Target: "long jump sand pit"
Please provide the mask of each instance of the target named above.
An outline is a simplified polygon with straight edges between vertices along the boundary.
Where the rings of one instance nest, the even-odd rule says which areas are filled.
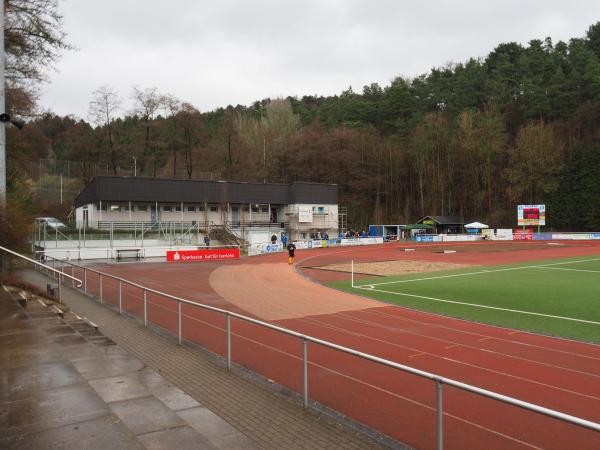
[[[222,297],[249,313],[264,320],[280,320],[305,317],[313,315],[332,314],[343,311],[353,311],[384,306],[379,302],[341,292],[316,284],[298,275],[293,268],[284,263],[254,264],[222,266],[210,274],[209,281],[212,288]]]
[[[358,262],[354,263],[354,274],[381,276],[390,276],[437,271],[459,269],[473,266],[470,265],[441,262],[436,262],[416,260],[391,260],[387,261],[365,262]],[[314,266],[310,268],[346,273],[350,273],[352,269],[351,263],[345,263],[343,264],[333,264],[321,266]]]

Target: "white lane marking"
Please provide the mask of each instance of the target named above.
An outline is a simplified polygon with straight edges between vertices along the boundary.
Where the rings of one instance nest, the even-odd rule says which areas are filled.
[[[568,271],[581,272],[596,273],[600,273],[600,270],[596,270],[578,269],[574,269],[555,267],[548,267],[532,266],[532,268],[535,268],[549,270],[557,270]]]
[[[383,317],[393,319],[400,319],[409,322],[437,328],[471,336],[486,336],[485,334],[460,328],[456,328],[438,323],[428,322],[394,314],[365,310],[360,312],[378,317]],[[557,353],[598,361],[599,357],[554,348],[511,339],[507,339],[501,336],[491,336],[493,339],[512,344]],[[558,339],[584,346],[591,346],[598,347],[598,344],[570,340],[559,337],[553,337],[550,339]],[[531,335],[540,336],[533,333],[521,330],[514,330],[506,334],[511,335],[523,335],[527,337]],[[431,312],[412,310],[420,314],[432,315],[435,317],[445,317]],[[496,325],[486,324],[484,326],[498,329],[509,330],[506,328],[500,327]],[[427,334],[422,336],[432,337]],[[463,321],[466,319],[456,319]]]
[[[345,333],[379,342],[387,343],[389,345],[414,352],[411,356],[424,355],[431,356],[435,358],[457,364],[502,376],[526,382],[578,396],[595,400],[600,400],[600,397],[576,391],[562,387],[546,383],[532,379],[487,367],[462,361],[452,358],[425,351],[412,347],[390,342],[352,331],[326,323],[316,319],[309,319],[305,318],[300,320],[315,324],[320,327]],[[491,353],[495,353],[494,351],[483,349],[479,349]]]
[[[573,321],[581,323],[586,323],[596,325],[600,325],[600,322],[574,318],[526,311],[491,306],[457,301],[419,295],[406,293],[389,291],[377,289],[368,289],[369,291],[378,292],[401,296],[405,296],[424,299],[432,301],[482,308],[516,313],[550,318],[555,319]],[[355,288],[366,290],[360,287]]]
[[[600,261],[600,257],[591,259],[573,261],[561,262],[538,265],[534,265],[514,267],[500,269],[484,270],[474,272],[428,277],[414,279],[390,281],[389,282],[373,283],[371,284],[375,286],[423,281],[429,280],[449,278],[483,274],[526,269],[533,268],[544,268],[552,266],[585,262],[594,261]],[[355,288],[360,288],[361,286],[354,285]]]
[[[373,389],[432,411],[436,411],[434,407],[421,402],[393,392],[385,388],[381,387],[351,376],[314,362],[309,361],[308,365],[324,370]],[[540,448],[533,445],[501,432],[476,423],[447,412],[443,412],[443,415],[496,435],[500,436],[507,439],[536,449]],[[296,360],[301,361],[300,357],[296,355],[262,342],[257,341],[253,339],[234,332],[232,335],[244,340],[251,342],[257,345],[271,350]],[[219,330],[225,331],[225,329],[185,314],[183,316]]]
[[[374,322],[364,319],[359,319],[353,316],[342,313],[337,313],[336,316],[340,316],[352,322],[356,323],[380,328],[397,333],[407,334],[420,337],[445,344],[452,344],[443,348],[447,349],[457,347],[467,348],[473,350],[490,352],[500,356],[530,363],[544,366],[592,377],[596,378],[600,378],[600,374],[591,373],[542,361],[535,360],[520,356],[489,349],[468,344],[437,337],[430,335],[406,330],[401,327],[382,325],[378,322]],[[488,336],[481,339],[477,339],[478,341],[489,340],[494,340],[516,344],[522,344],[522,343],[495,337]],[[393,341],[380,340],[389,344],[396,345]],[[563,353],[567,353],[573,356],[580,356],[571,352],[565,352],[557,351]],[[554,350],[543,347],[533,346],[531,347],[540,348],[548,350]],[[372,337],[370,339],[377,339]],[[530,344],[523,344],[528,346]],[[590,357],[588,358],[597,359]]]

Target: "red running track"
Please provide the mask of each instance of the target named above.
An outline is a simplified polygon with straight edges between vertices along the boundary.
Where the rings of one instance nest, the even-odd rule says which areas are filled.
[[[279,325],[398,362],[600,423],[600,346],[483,325],[383,304],[377,307],[326,314],[317,314],[274,321]],[[416,448],[435,448],[435,387],[432,382],[325,348],[309,345],[309,397]],[[444,386],[444,443],[447,448],[579,448],[600,448],[600,434]],[[296,339],[234,319],[233,360],[299,393],[302,389],[301,343]],[[208,279],[211,272],[225,264],[204,263],[180,264],[127,264],[97,267],[102,270],[178,296],[250,315],[216,293]],[[402,253],[396,244],[361,248],[327,249],[298,252],[300,270],[326,281],[335,273],[315,270],[308,267],[338,262],[401,259],[448,260],[447,256],[429,252],[424,245],[413,253]],[[530,247],[514,251],[490,252],[490,244],[481,247],[486,252],[457,253],[452,262],[486,264],[600,254],[600,246],[587,243],[549,249],[533,243]],[[226,352],[225,317],[184,305],[183,333],[185,338],[221,355]],[[273,280],[267,268],[286,259],[283,254],[244,259],[238,263],[249,268],[256,263],[266,275],[253,286],[240,286],[248,295],[258,299],[280,283],[294,283],[298,276],[291,272],[286,280]],[[177,325],[177,307],[171,301],[148,294],[148,320],[175,333]],[[122,308],[143,318],[143,304],[140,289],[123,287]],[[118,283],[103,279],[103,297],[114,304],[118,304]],[[98,280],[88,274],[88,290],[98,294]],[[300,299],[285,298],[286,302],[300,301],[310,292],[299,292]],[[331,296],[342,294],[331,290]]]

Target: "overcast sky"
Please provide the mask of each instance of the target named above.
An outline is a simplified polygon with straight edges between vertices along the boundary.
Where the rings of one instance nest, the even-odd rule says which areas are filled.
[[[131,86],[157,87],[160,92],[172,94],[204,111],[231,104],[250,104],[255,100],[268,97],[336,94],[350,86],[359,93],[365,84],[376,82],[383,86],[397,76],[412,77],[426,72],[432,67],[486,55],[500,42],[516,41],[525,44],[531,39],[551,36],[554,42],[584,35],[588,27],[600,19],[600,1],[512,0],[434,0],[427,2],[392,0],[162,0],[60,0],[68,41],[79,49],[65,53],[55,72],[49,73],[50,83],[43,85],[40,106],[62,115],[73,114],[85,120],[93,90],[103,85],[116,87],[123,99],[123,111],[129,111]]]

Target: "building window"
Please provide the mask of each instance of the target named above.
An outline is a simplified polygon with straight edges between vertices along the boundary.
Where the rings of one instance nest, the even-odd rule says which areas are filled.
[[[203,206],[199,206],[198,209],[199,212],[203,212],[205,211],[205,207]]]
[[[121,206],[119,205],[111,205],[110,208],[111,211],[121,211]]]
[[[317,206],[319,207],[313,207],[313,214],[320,215],[325,215],[326,213],[326,208],[322,206]]]
[[[99,204],[96,205],[98,211],[102,210],[103,211],[107,211],[107,207],[106,204],[101,205]]]
[[[188,212],[194,212],[196,211],[196,207],[194,206],[188,206],[187,209]]]
[[[176,206],[175,210],[178,212],[181,212],[181,206]]]
[[[258,213],[259,211],[259,210],[258,206],[252,206],[252,212],[254,213]]]
[[[168,205],[170,206],[163,206],[163,211],[166,212],[172,212],[172,206]]]
[[[249,213],[249,208],[248,206],[244,206],[243,208],[243,212],[247,213],[248,211]]]
[[[218,206],[210,206],[210,211],[213,212],[218,212]]]
[[[146,205],[138,205],[137,207],[137,211],[146,212],[147,212],[148,208],[148,206]]]
[[[269,209],[268,206],[262,206],[261,208],[261,212],[264,213],[268,213]]]
[[[236,214],[239,210],[239,207],[232,207],[231,210],[232,208],[232,212],[236,212]]]

